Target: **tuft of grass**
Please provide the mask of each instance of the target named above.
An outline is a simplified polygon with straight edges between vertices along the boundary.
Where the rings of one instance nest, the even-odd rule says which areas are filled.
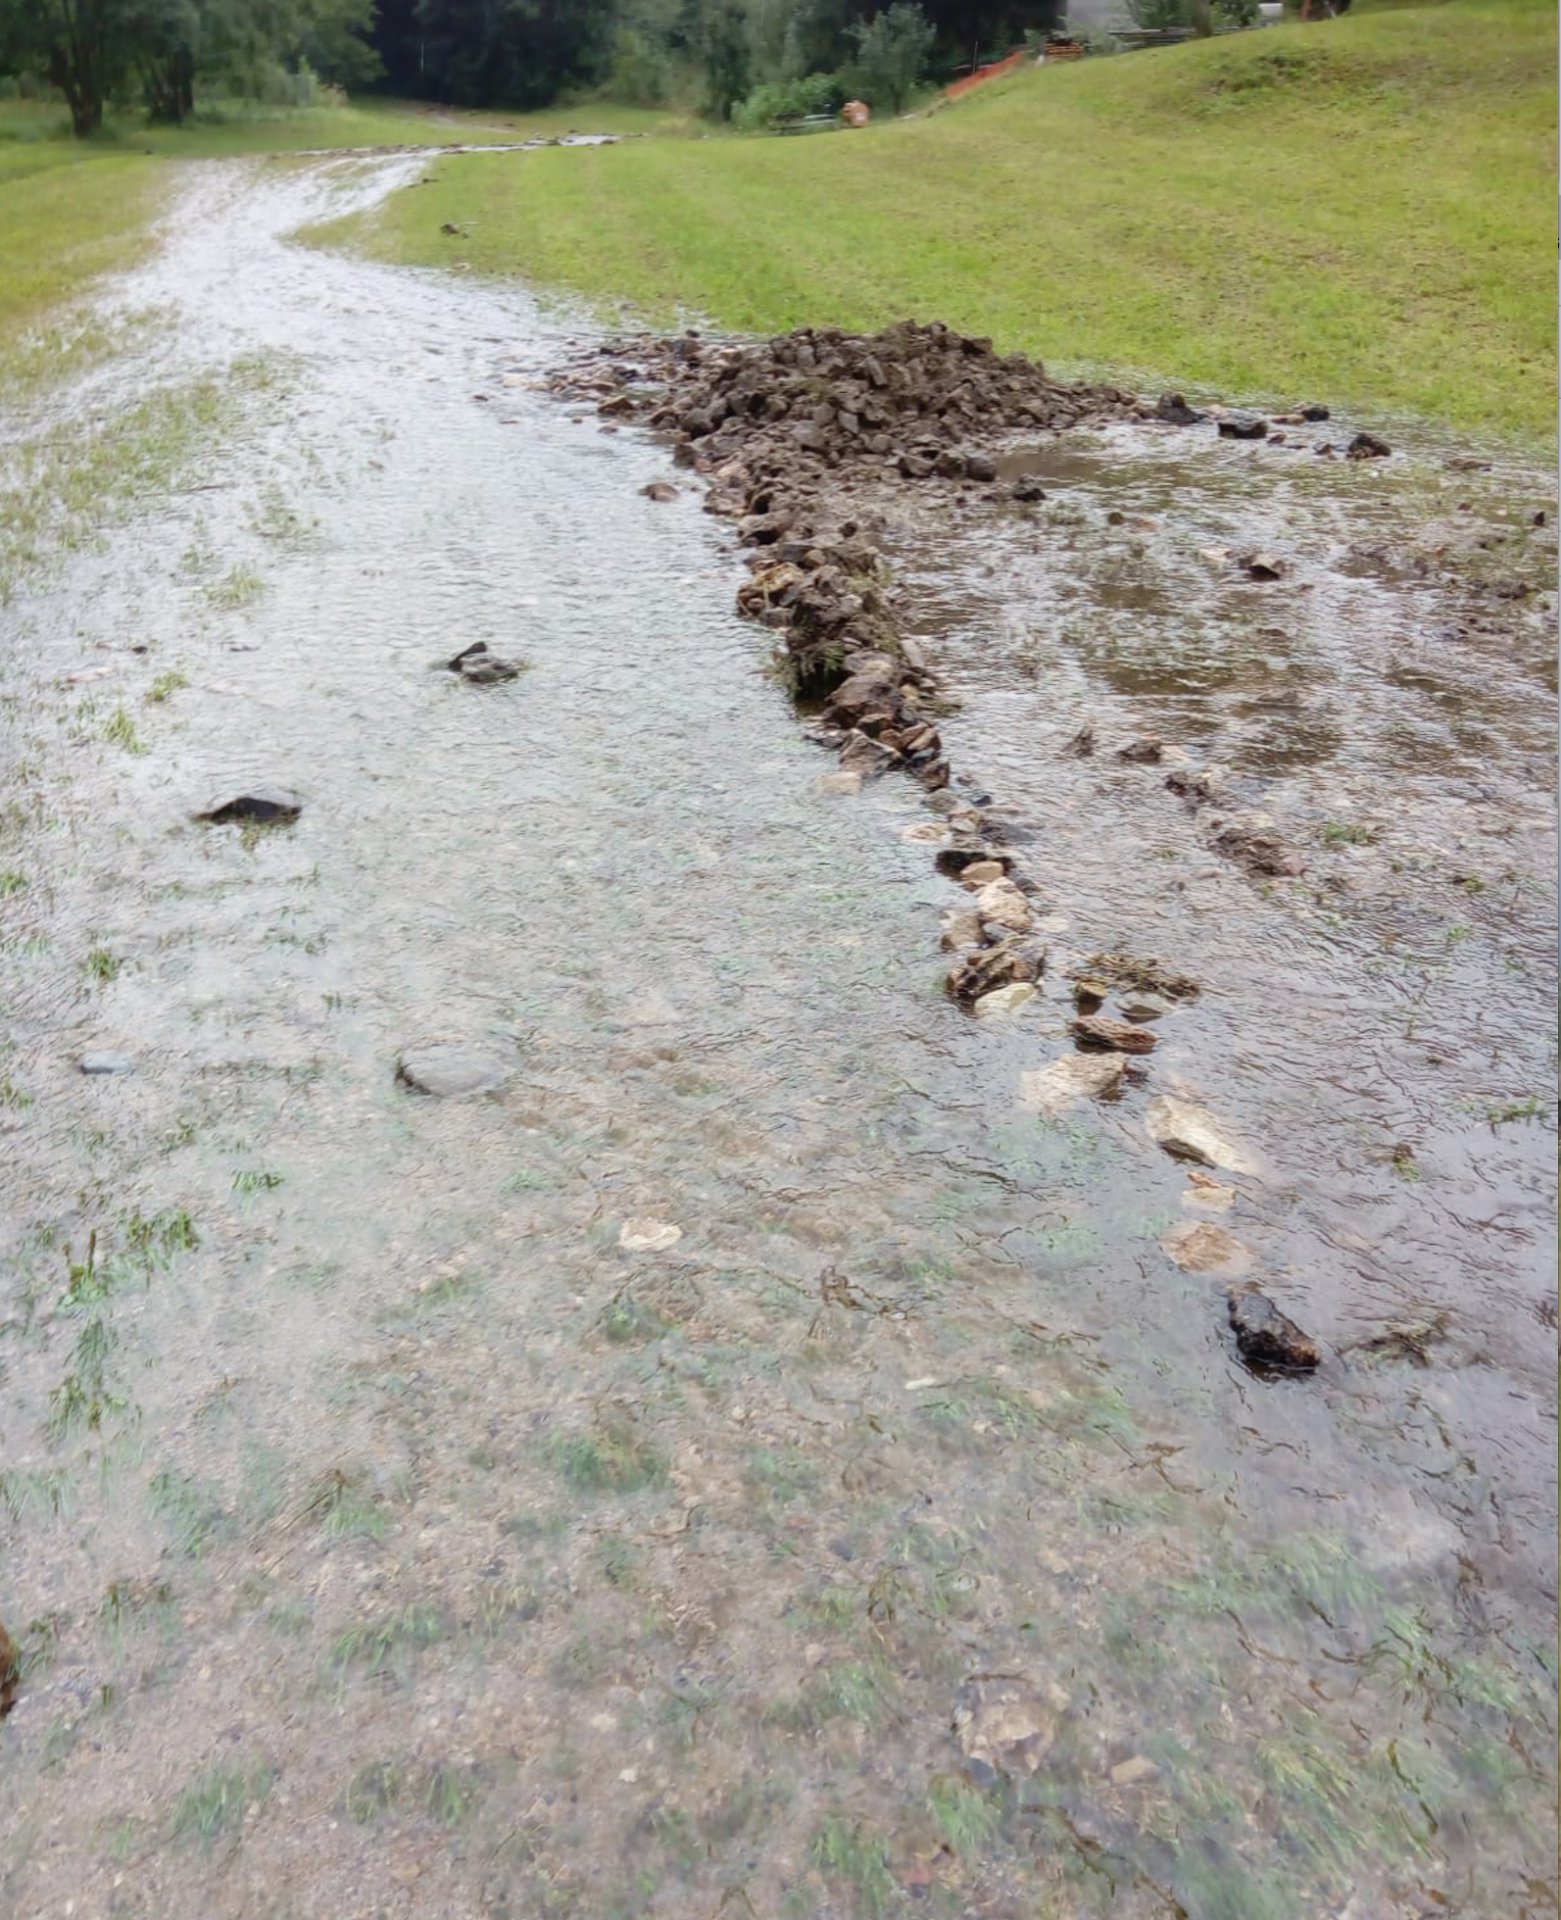
[[[343,1679],[354,1670],[372,1677],[388,1675],[405,1682],[421,1652],[446,1638],[446,1622],[438,1607],[412,1603],[346,1629],[333,1643],[328,1658],[329,1669]]]
[[[167,702],[174,693],[187,688],[190,684],[187,676],[178,670],[170,670],[156,676],[145,697],[149,703],[159,704]]]
[[[927,1804],[936,1830],[953,1853],[967,1859],[979,1856],[990,1843],[1001,1825],[1001,1808],[994,1798],[970,1782],[955,1776],[939,1775],[929,1783]]]
[[[307,1517],[323,1523],[327,1537],[333,1539],[356,1537],[377,1540],[384,1538],[387,1528],[386,1516],[372,1491],[365,1488],[360,1479],[334,1468],[319,1484],[305,1506]]]
[[[897,1892],[885,1843],[863,1825],[834,1814],[825,1820],[813,1838],[810,1851],[814,1863],[826,1876],[841,1885],[856,1912],[867,1920],[876,1920],[888,1910]]]
[[[97,985],[107,985],[117,979],[122,969],[122,961],[107,948],[96,943],[88,951],[82,964],[88,979]]]
[[[589,1432],[556,1437],[548,1449],[552,1463],[570,1486],[583,1493],[628,1493],[665,1483],[669,1467],[663,1455],[624,1424],[600,1425]]]
[[[1377,838],[1376,828],[1358,823],[1327,821],[1320,829],[1320,839],[1325,846],[1332,847],[1374,844]]]
[[[399,261],[526,275],[668,323],[692,309],[730,330],[766,334],[802,324],[871,329],[907,316],[934,319],[1048,359],[1255,398],[1315,397],[1547,441],[1554,434],[1555,309],[1547,249],[1553,240],[1556,17],[1541,0],[1464,0],[1456,7],[1428,5],[1216,37],[1138,57],[1026,69],[939,112],[824,140],[643,141],[591,151],[449,156],[426,185],[323,234]]]
[[[246,1201],[261,1193],[277,1190],[284,1182],[284,1176],[278,1172],[256,1169],[241,1169],[234,1172],[231,1183],[233,1191]]]
[[[27,877],[17,870],[6,870],[0,873],[0,898],[9,898],[26,890],[29,884]]]
[[[221,1839],[235,1837],[250,1809],[265,1802],[275,1782],[275,1771],[267,1762],[253,1762],[246,1765],[212,1769],[197,1777],[181,1794],[170,1815],[169,1828],[173,1840],[211,1845]]]
[[[133,719],[122,706],[117,708],[103,729],[103,737],[108,743],[116,745],[135,755],[143,755],[148,749],[139,736]]]

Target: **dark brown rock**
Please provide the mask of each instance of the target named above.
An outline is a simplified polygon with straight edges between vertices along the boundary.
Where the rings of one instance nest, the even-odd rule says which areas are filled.
[[[248,824],[274,826],[291,824],[299,817],[304,804],[303,799],[291,790],[262,786],[233,797],[195,816],[198,821],[209,824]]]
[[[1072,1031],[1081,1044],[1128,1053],[1143,1054],[1152,1051],[1157,1044],[1157,1036],[1128,1020],[1120,1020],[1098,1014],[1081,1014],[1071,1022]]]
[[[1230,1289],[1228,1296],[1228,1315],[1242,1359],[1258,1372],[1305,1372],[1317,1369],[1321,1358],[1319,1346],[1252,1283]]]
[[[1266,438],[1269,430],[1267,421],[1259,417],[1246,415],[1232,415],[1218,422],[1218,437],[1237,440],[1261,440]]]
[[[948,994],[962,1005],[969,1006],[988,992],[1017,983],[1034,983],[1044,969],[1045,950],[1018,938],[1010,938],[984,949],[966,953],[947,973]]]
[[[1389,457],[1392,452],[1391,446],[1379,437],[1366,432],[1359,432],[1350,441],[1346,450],[1346,458],[1355,461],[1367,459]]]
[[[1188,405],[1183,395],[1179,393],[1166,393],[1161,396],[1154,410],[1155,419],[1164,423],[1182,426],[1194,425],[1203,421],[1206,416]]]

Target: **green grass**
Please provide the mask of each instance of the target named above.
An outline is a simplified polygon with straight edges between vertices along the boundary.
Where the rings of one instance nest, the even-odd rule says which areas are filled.
[[[805,323],[871,328],[907,315],[937,319],[1055,361],[1246,397],[1313,398],[1529,439],[1553,433],[1555,336],[1553,244],[1556,21],[1541,0],[1462,0],[1228,36],[1169,50],[1018,73],[928,117],[812,140],[644,141],[595,151],[448,157],[435,165],[435,181],[358,222],[320,230],[395,260],[513,273],[635,308],[658,323],[692,311],[734,330],[768,332]]]

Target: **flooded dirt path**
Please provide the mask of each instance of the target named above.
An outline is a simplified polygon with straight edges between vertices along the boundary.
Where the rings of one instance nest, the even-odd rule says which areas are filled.
[[[936,916],[959,896],[928,860],[925,797],[907,782],[834,795],[732,600],[745,569],[694,497],[643,499],[665,457],[531,391],[567,330],[522,293],[298,250],[284,236],[417,172],[407,157],[197,170],[161,257],[124,295],[178,314],[140,359],[92,376],[126,392],[243,363],[251,400],[170,497],[152,497],[8,608],[3,676],[5,1028],[0,1306],[0,1614],[22,1651],[19,1702],[0,1726],[0,1911],[36,1917],[830,1915],[1537,1916],[1554,1910],[1553,822],[1544,802],[1554,707],[1539,641],[1438,637],[1425,581],[1393,579],[1351,475],[1265,486],[1223,451],[1192,482],[1176,443],[1116,428],[1052,455],[1046,518],[947,515],[898,559],[962,711],[942,724],[954,763],[989,786],[1054,896],[1053,977],[1025,1018],[973,1023],[944,998]],[[1224,1224],[1326,1349],[1313,1380],[1260,1383],[1235,1358],[1216,1280],[1176,1266],[1160,1242],[1200,1211],[1132,1099],[1045,1119],[1017,1104],[1020,1077],[1064,1053],[1068,957],[1123,946],[1195,971],[1205,993],[1165,1028],[1150,1084],[1206,1100],[1252,1151]],[[1205,819],[1113,746],[1149,726],[1308,846],[1308,874],[1260,886],[1208,850]],[[436,1036],[483,1050],[503,1076],[490,1092],[436,1100],[396,1082],[401,1052]],[[1280,540],[1299,568],[1258,621],[1252,583],[1198,568],[1197,547]],[[275,832],[195,825],[193,813],[259,782],[298,790],[301,819]],[[479,640],[527,667],[505,686],[465,686],[437,664]],[[1519,482],[1494,473],[1457,494],[1505,513]],[[1392,1322],[1437,1329],[1422,1345],[1358,1351]],[[1086,718],[1102,742],[1087,765],[1058,752]]]

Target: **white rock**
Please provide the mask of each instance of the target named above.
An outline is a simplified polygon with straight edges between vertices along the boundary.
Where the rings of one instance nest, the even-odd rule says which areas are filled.
[[[994,923],[1014,932],[1026,932],[1033,923],[1033,915],[1026,897],[1011,880],[1005,878],[985,884],[975,895],[975,907],[982,920]]]
[[[978,1017],[1002,1016],[1016,1012],[1037,997],[1037,989],[1029,983],[1015,982],[981,996],[973,1002],[972,1011]]]
[[[1229,1212],[1233,1206],[1238,1193],[1234,1187],[1220,1183],[1207,1174],[1193,1169],[1189,1174],[1189,1186],[1181,1196],[1182,1206],[1220,1213]]]
[[[827,774],[820,777],[816,783],[818,791],[828,794],[854,794],[859,793],[862,785],[862,776],[860,772],[849,771]]]
[[[1179,1223],[1167,1229],[1160,1241],[1161,1247],[1172,1260],[1185,1271],[1234,1278],[1244,1274],[1250,1266],[1250,1250],[1220,1226],[1204,1221]]]
[[[1151,1138],[1173,1155],[1240,1173],[1254,1174],[1258,1170],[1251,1158],[1225,1135],[1219,1124],[1208,1110],[1191,1102],[1168,1095],[1161,1095],[1151,1101],[1146,1111],[1146,1125]]]
[[[1023,1074],[1020,1079],[1019,1104],[1029,1110],[1049,1114],[1058,1113],[1086,1098],[1097,1098],[1120,1089],[1127,1064],[1126,1056],[1120,1053],[1089,1053],[1079,1052],[1059,1059],[1044,1069]]]
[[[634,1252],[658,1252],[668,1250],[682,1239],[682,1229],[674,1224],[647,1217],[634,1217],[625,1221],[620,1230],[618,1245],[624,1250]]]

